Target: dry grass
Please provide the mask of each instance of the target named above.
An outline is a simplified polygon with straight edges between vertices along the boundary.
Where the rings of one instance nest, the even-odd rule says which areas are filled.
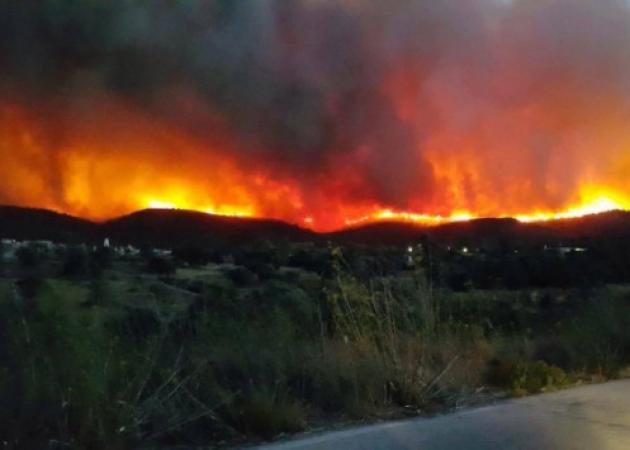
[[[533,333],[525,326],[499,327],[495,317],[501,318],[510,302],[523,302],[506,311],[519,320],[526,320],[538,306],[528,293],[486,293],[457,294],[435,291],[421,270],[395,277],[373,277],[366,280],[354,276],[337,253],[332,274],[307,285],[276,279],[239,289],[226,277],[220,286],[207,286],[198,296],[183,292],[179,285],[144,276],[133,278],[118,274],[115,279],[93,282],[46,280],[30,303],[16,297],[13,283],[0,283],[0,419],[7,425],[0,432],[0,439],[11,443],[8,448],[45,448],[52,439],[73,449],[132,448],[139,443],[189,443],[193,445],[232,439],[268,438],[305,429],[313,417],[371,419],[391,410],[421,412],[454,406],[488,382],[515,394],[537,392],[566,384],[574,373],[614,375],[628,363],[630,343],[627,289],[603,289],[591,295],[585,304],[548,332]]]

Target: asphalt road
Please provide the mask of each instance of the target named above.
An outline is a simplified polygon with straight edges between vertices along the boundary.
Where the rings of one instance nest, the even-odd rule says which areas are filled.
[[[502,402],[492,405],[429,419],[413,419],[315,435],[290,441],[257,447],[258,450],[482,450],[490,449],[551,450],[630,450],[630,379],[598,385],[590,385],[550,394]]]

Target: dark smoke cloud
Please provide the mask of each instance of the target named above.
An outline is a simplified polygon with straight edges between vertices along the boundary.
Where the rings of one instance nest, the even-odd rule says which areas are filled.
[[[630,9],[626,0],[395,0],[386,2],[365,0],[0,0],[0,88],[6,97],[17,91],[39,111],[47,105],[69,111],[97,108],[103,96],[114,95],[210,144],[216,139],[214,117],[220,116],[237,140],[233,150],[248,165],[264,159],[271,171],[303,174],[305,186],[332,170],[339,161],[351,156],[361,181],[349,195],[401,208],[444,202],[431,151],[456,155],[467,142],[474,141],[479,168],[493,174],[485,183],[490,191],[509,189],[514,174],[525,174],[531,189],[554,205],[566,200],[585,161],[595,169],[607,156],[585,148],[585,142],[607,142],[619,130],[609,128],[630,118]],[[414,113],[404,118],[386,87],[398,72],[410,84],[403,95]],[[53,141],[64,141],[64,130],[90,118],[79,113],[70,120],[55,122]],[[478,200],[468,191],[471,205]],[[599,123],[603,115],[610,124]]]

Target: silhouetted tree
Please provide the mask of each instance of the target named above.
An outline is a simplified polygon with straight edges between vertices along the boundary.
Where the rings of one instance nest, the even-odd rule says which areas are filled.
[[[147,270],[152,273],[160,275],[169,275],[175,273],[175,267],[173,263],[170,259],[163,257],[155,255],[149,257],[147,261]]]
[[[63,260],[62,275],[68,277],[80,277],[88,274],[88,255],[86,249],[81,246],[72,246],[67,249]]]
[[[20,266],[25,269],[34,269],[38,267],[42,262],[42,256],[36,247],[31,245],[26,246],[21,246],[16,252],[16,257]]]

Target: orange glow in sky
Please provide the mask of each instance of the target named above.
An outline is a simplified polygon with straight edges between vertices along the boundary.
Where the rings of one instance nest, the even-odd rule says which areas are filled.
[[[11,2],[4,7],[0,64],[0,204],[46,208],[94,220],[104,220],[147,208],[195,210],[218,215],[277,219],[324,232],[376,221],[403,221],[429,225],[491,217],[512,217],[524,222],[570,218],[630,207],[630,61],[627,44],[630,40],[630,3],[622,1],[455,1],[371,1],[135,2],[113,1],[105,2]]]
[[[4,180],[0,193],[0,203],[46,208],[96,220],[103,220],[148,208],[192,210],[226,216],[275,218],[319,231],[334,230],[376,221],[401,221],[432,225],[484,217],[513,217],[526,223],[576,217],[618,209],[630,209],[630,157],[622,150],[630,138],[620,131],[608,151],[594,154],[592,163],[588,152],[575,150],[570,177],[565,173],[564,160],[552,153],[548,158],[545,176],[537,180],[537,169],[518,151],[514,160],[506,157],[497,162],[493,152],[486,154],[480,150],[483,140],[475,136],[459,137],[438,133],[426,142],[424,150],[434,178],[426,191],[417,194],[412,188],[404,191],[406,205],[401,206],[378,197],[373,191],[373,182],[388,186],[389,179],[367,180],[363,174],[364,151],[349,152],[330,160],[325,167],[292,169],[268,162],[263,154],[244,155],[234,151],[234,139],[225,128],[217,125],[215,142],[209,145],[166,123],[157,122],[123,103],[112,101],[102,104],[87,121],[73,124],[59,145],[50,137],[57,125],[17,103],[0,107],[0,179]]]

